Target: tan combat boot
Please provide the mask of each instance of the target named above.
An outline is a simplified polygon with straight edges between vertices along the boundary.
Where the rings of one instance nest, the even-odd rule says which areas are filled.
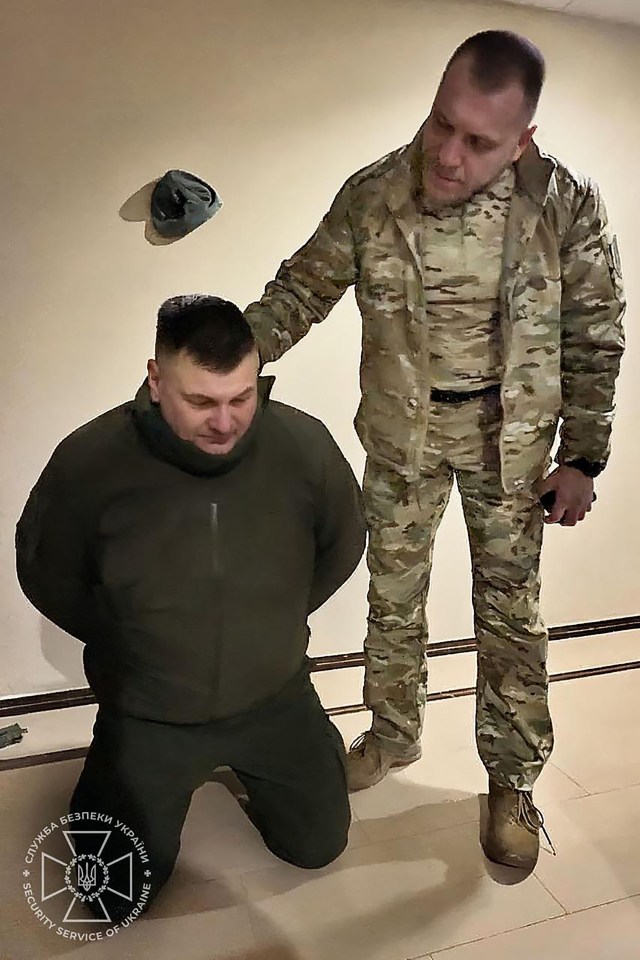
[[[535,867],[538,859],[540,843],[540,829],[551,843],[544,828],[544,821],[541,813],[534,805],[531,793],[502,786],[490,779],[489,784],[489,822],[487,832],[482,843],[486,857],[493,862],[531,872]]]
[[[392,768],[399,768],[404,767],[420,759],[422,754],[420,742],[411,746],[409,750],[400,754],[393,754],[388,752],[372,731],[366,731],[352,743],[347,756],[347,776],[348,788],[352,792],[368,788],[380,782]]]

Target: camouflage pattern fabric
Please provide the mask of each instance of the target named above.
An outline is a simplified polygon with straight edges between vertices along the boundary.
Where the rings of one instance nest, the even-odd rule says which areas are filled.
[[[539,564],[543,527],[542,509],[532,491],[508,495],[502,489],[499,458],[501,412],[499,396],[494,394],[460,404],[431,404],[428,433],[420,477],[412,482],[369,458],[365,474],[365,505],[370,532],[368,562],[371,575],[369,629],[365,645],[365,703],[374,712],[373,730],[387,751],[401,754],[421,736],[426,696],[428,627],[425,610],[435,537],[455,479],[461,496],[472,556],[473,598],[478,654],[476,733],[480,757],[494,781],[519,789],[531,789],[553,747],[552,726],[547,704],[547,633],[539,614]]]
[[[505,228],[515,182],[515,170],[511,165],[493,184],[464,204],[425,211],[419,236],[425,279],[426,305],[429,330],[430,378],[432,387],[456,391],[470,390],[500,383],[503,365],[499,296]]]
[[[364,488],[370,539],[370,622],[366,645],[365,697],[374,714],[374,731],[396,753],[420,737],[425,700],[427,627],[424,612],[434,540],[455,476],[463,501],[473,561],[473,594],[478,645],[477,740],[482,759],[496,781],[529,790],[553,746],[546,696],[546,633],[539,615],[539,557],[544,520],[532,489],[548,467],[550,451],[561,421],[559,462],[583,458],[604,466],[609,458],[615,387],[624,345],[622,322],[625,305],[617,248],[598,187],[531,143],[515,166],[461,209],[433,211],[423,207],[421,129],[413,141],[349,178],[308,243],[282,265],[260,299],[245,309],[264,363],[277,359],[323,319],[351,285],[362,317],[361,401],[354,424],[368,457]],[[469,389],[496,382],[499,396],[456,406],[432,403],[431,388]]]
[[[504,357],[502,392],[504,416],[500,439],[501,476],[506,492],[526,489],[553,444],[559,418],[563,418],[560,460],[582,458],[605,465],[609,455],[615,384],[623,348],[621,318],[625,304],[618,256],[598,187],[531,144],[516,165],[516,185],[508,216],[500,291],[500,318]],[[352,284],[364,324],[361,373],[362,400],[356,418],[356,429],[366,452],[410,480],[419,476],[428,424],[431,377],[426,285],[419,243],[421,229],[421,129],[412,142],[349,178],[311,239],[282,266],[259,300],[244,311],[254,331],[263,362],[274,361],[324,318]]]

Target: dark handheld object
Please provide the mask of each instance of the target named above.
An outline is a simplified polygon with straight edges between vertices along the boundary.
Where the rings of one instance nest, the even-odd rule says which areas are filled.
[[[556,491],[553,490],[548,491],[540,497],[540,502],[546,512],[550,513],[554,507],[556,496]],[[597,499],[597,495],[594,493],[592,500],[594,503]]]

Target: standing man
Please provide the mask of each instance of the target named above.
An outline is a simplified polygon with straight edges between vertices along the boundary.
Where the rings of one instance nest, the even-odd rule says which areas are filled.
[[[472,557],[475,628],[478,649],[477,746],[489,776],[490,823],[483,847],[491,860],[531,870],[537,861],[541,818],[532,801],[533,786],[552,750],[553,736],[547,701],[547,633],[539,613],[539,563],[543,526],[540,494],[553,491],[556,500],[547,521],[573,527],[591,508],[594,478],[603,470],[609,455],[615,384],[624,343],[621,322],[624,300],[617,249],[597,185],[537,149],[532,122],[544,80],[544,56],[529,40],[508,32],[488,31],[466,39],[449,60],[428,118],[413,141],[348,179],[312,238],[282,266],[260,300],[246,309],[264,363],[275,360],[325,317],[351,284],[363,319],[362,398],[355,425],[368,457],[363,490],[369,530],[370,609],[365,651],[365,702],[373,714],[373,727],[352,745],[347,764],[352,791],[376,784],[388,771],[419,759],[427,678],[425,609],[434,539],[455,479],[461,495]],[[547,476],[559,419],[562,423],[557,468]]]

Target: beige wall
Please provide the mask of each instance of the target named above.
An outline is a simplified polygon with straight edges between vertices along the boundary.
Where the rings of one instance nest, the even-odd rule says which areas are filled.
[[[634,328],[640,297],[636,228],[640,215],[636,165],[640,138],[640,31],[506,6],[421,0],[90,0],[1,0],[0,112],[4,141],[0,157],[3,224],[2,290],[1,421],[0,694],[62,688],[83,682],[79,645],[43,621],[21,597],[13,575],[13,526],[28,492],[57,441],[78,424],[129,397],[141,381],[152,342],[155,308],[168,295],[192,290],[216,292],[244,305],[257,296],[280,262],[307,238],[343,180],[354,170],[411,138],[427,113],[434,88],[448,54],[461,39],[480,28],[507,27],[526,32],[548,56],[549,78],[539,115],[541,144],[600,180],[620,237],[629,295],[630,346],[619,393],[620,409],[611,468],[599,485],[599,509],[580,530],[551,530],[546,542],[544,608],[549,624],[640,613],[637,582],[638,502],[635,488],[640,471],[636,420],[640,358]],[[349,294],[326,322],[277,365],[277,395],[325,419],[359,472],[364,460],[350,423],[357,404],[358,315]],[[145,244],[140,224],[122,223],[117,209],[138,187],[175,165],[212,180],[226,204],[214,220],[180,243],[160,248]],[[438,544],[430,610],[434,640],[470,634],[469,564],[457,500],[446,516]],[[366,578],[362,568],[347,588],[316,618],[312,653],[358,650],[364,630]]]

